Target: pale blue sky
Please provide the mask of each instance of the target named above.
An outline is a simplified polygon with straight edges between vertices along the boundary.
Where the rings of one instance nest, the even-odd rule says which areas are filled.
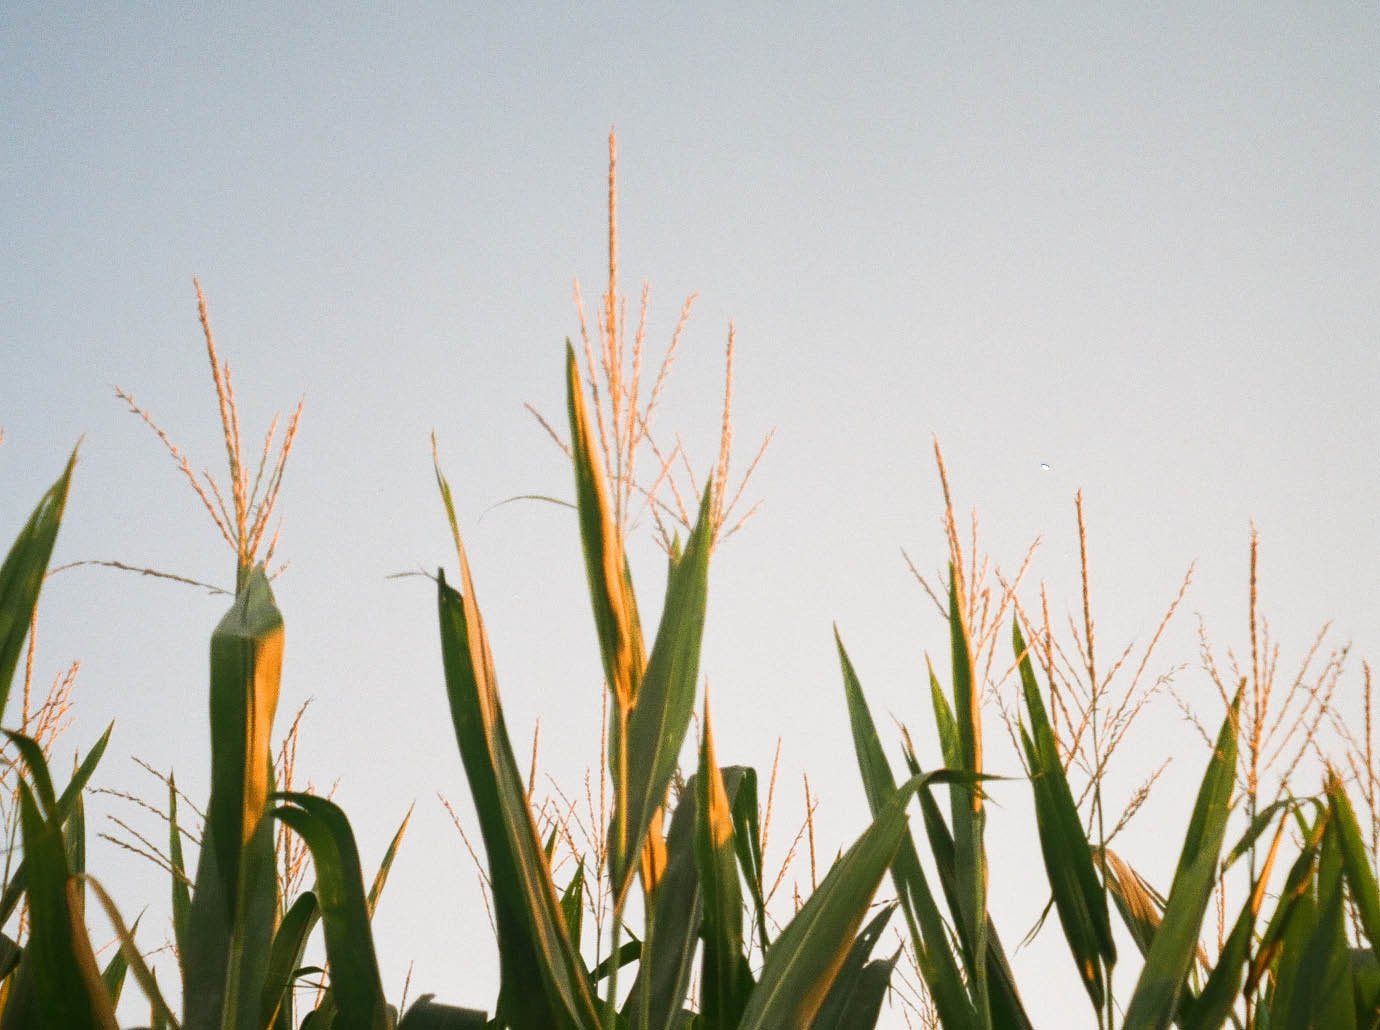
[[[1148,635],[1191,560],[1199,572],[1156,670],[1190,662],[1176,682],[1210,709],[1211,688],[1196,667],[1195,611],[1220,646],[1244,647],[1249,520],[1263,536],[1262,598],[1291,665],[1326,618],[1360,658],[1380,653],[1380,431],[1374,411],[1380,372],[1380,17],[1363,5],[1164,6],[1129,13],[1099,5],[754,5],[579,5],[419,5],[384,15],[317,4],[105,7],[13,3],[0,12],[0,295],[2,536],[8,541],[81,434],[86,437],[57,559],[112,558],[224,583],[233,560],[155,439],[113,398],[112,383],[132,391],[198,462],[219,471],[222,455],[190,278],[201,277],[221,352],[235,371],[247,436],[306,392],[306,410],[281,501],[286,572],[276,588],[289,631],[282,714],[312,695],[300,764],[318,784],[335,781],[370,868],[413,798],[419,809],[376,922],[384,979],[395,999],[412,958],[415,986],[456,1004],[492,1004],[493,946],[470,863],[434,793],[469,804],[443,696],[431,585],[386,574],[454,561],[430,470],[428,433],[435,428],[457,499],[519,752],[541,716],[543,767],[570,790],[595,758],[600,677],[574,525],[564,510],[526,503],[479,514],[514,493],[571,494],[567,467],[521,404],[562,415],[562,340],[576,332],[571,279],[593,300],[603,287],[606,132],[619,130],[623,287],[652,281],[651,343],[659,354],[686,293],[700,292],[659,425],[685,435],[701,470],[712,458],[726,325],[737,324],[737,437],[744,456],[770,426],[778,435],[754,483],[761,514],[716,556],[703,670],[713,683],[719,757],[765,769],[783,737],[781,846],[801,817],[800,771],[822,799],[816,838],[830,856],[865,825],[829,627],[837,619],[880,718],[894,712],[931,748],[923,654],[946,663],[943,629],[902,563],[902,545],[930,570],[945,557],[930,439],[941,439],[960,506],[978,506],[989,551],[1013,569],[1031,538],[1044,534],[1032,581],[1049,581],[1057,615],[1077,608],[1073,492],[1085,489],[1101,638],[1109,651]],[[131,752],[205,791],[205,647],[224,600],[107,570],[76,570],[48,584],[39,639],[42,675],[82,659],[72,748],[118,718],[100,785],[153,794]],[[1178,847],[1178,820],[1204,755],[1168,701],[1156,706],[1117,773],[1127,790],[1168,754],[1178,756],[1128,849],[1163,887]],[[1013,947],[1039,912],[1026,788],[1009,784],[990,818],[995,918]],[[90,865],[157,940],[166,919],[164,882],[138,860],[93,840]],[[1074,980],[1054,925],[1016,964],[1033,1012],[1051,1018]],[[646,607],[660,594],[660,565],[643,537],[636,571]]]

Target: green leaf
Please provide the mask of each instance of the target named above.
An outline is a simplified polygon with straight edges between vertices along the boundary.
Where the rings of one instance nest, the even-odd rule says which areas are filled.
[[[578,946],[582,931],[584,876],[584,860],[582,856],[578,861],[576,870],[560,899],[561,909],[572,943]]]
[[[753,904],[753,917],[763,957],[769,947],[766,920],[763,878],[764,874],[759,821],[756,770],[750,767],[741,767],[741,779],[736,791],[731,791],[735,849]]]
[[[646,662],[641,628],[636,616],[619,527],[615,523],[605,487],[605,474],[585,406],[573,345],[567,339],[567,399],[580,528],[591,599],[607,682],[613,694],[619,713],[630,712]]]
[[[1324,833],[1315,883],[1318,895],[1317,916],[1298,961],[1297,978],[1287,1011],[1287,1027],[1299,1030],[1352,1030],[1356,1025],[1351,976],[1351,964],[1346,937],[1342,857],[1334,820],[1330,819]]]
[[[484,1030],[487,1024],[487,1016],[484,1011],[439,1004],[432,1001],[434,994],[421,995],[402,1017],[396,1030]]]
[[[300,895],[286,911],[273,937],[260,1009],[260,1028],[293,1027],[293,1012],[292,991],[309,936],[321,918],[321,909],[315,892],[307,891]]]
[[[149,1002],[152,1014],[150,1022],[156,1027],[168,1027],[174,1030],[180,1030],[179,1024],[158,988],[156,977],[146,964],[134,938],[132,931],[126,927],[116,906],[100,882],[88,874],[82,878],[85,885],[89,887],[101,905],[113,927],[120,944],[120,954]]]
[[[113,727],[112,722],[83,760],[69,783],[53,807],[56,820],[63,824],[70,818],[78,799],[89,781],[107,746]],[[8,921],[25,890],[27,879],[25,862],[22,858],[0,898],[0,926]],[[48,776],[44,762],[44,775]]]
[[[177,816],[177,792],[174,776],[170,773],[168,778],[169,796],[169,849],[171,888],[171,901],[174,936],[180,963],[187,950],[191,905],[190,882],[186,872],[182,843],[182,835]]]
[[[279,693],[284,637],[283,621],[262,566],[256,566],[212,635],[210,697],[211,739],[211,790],[188,923],[187,949],[183,956],[184,1010],[189,1030],[256,1030],[278,904],[271,823],[266,817],[271,773],[271,731]]]
[[[1104,891],[1094,869],[1091,848],[1084,831],[1017,618],[1012,621],[1013,649],[1018,662],[1025,703],[1030,720],[1030,733],[1021,725],[1020,729],[1033,791],[1037,828],[1046,872],[1065,937],[1081,979],[1097,1014],[1105,1006],[1107,981],[1116,956]]]
[[[734,843],[732,807],[715,758],[708,704],[706,700],[703,732],[696,783],[696,821],[695,850],[703,903],[701,934],[703,944],[700,1007],[705,1030],[730,1030],[737,1025],[753,986],[743,947],[742,916],[743,910]]]
[[[874,1027],[888,985],[892,962],[868,962],[877,941],[896,906],[892,904],[884,907],[867,925],[855,940],[811,1026],[811,1030],[854,1030],[865,1027]]]
[[[989,913],[986,919],[986,995],[994,1027],[1030,1030],[1031,1024],[1016,986],[1014,976]],[[925,784],[918,793],[928,841],[946,900],[951,912],[956,912],[958,904],[954,842],[933,795]],[[976,789],[975,778],[961,774],[949,774],[947,783],[968,783],[971,789]],[[968,949],[962,922],[955,918],[955,925],[961,948]],[[914,775],[920,774],[912,755],[907,756]],[[928,775],[936,781],[944,774],[943,770]]]
[[[948,934],[922,868],[911,832],[907,827],[890,871],[910,932],[920,971],[945,1030],[968,1030],[975,1018],[957,962],[949,945]],[[881,747],[879,737],[858,678],[836,627],[835,638],[841,665],[856,757],[871,813],[875,818],[896,793],[895,779]],[[948,708],[940,691],[936,707]]]
[[[61,828],[56,821],[44,821],[27,782],[20,780],[18,784],[23,842],[26,855],[30,857],[28,896],[30,919],[30,935],[21,964],[30,966],[36,1006],[45,1026],[61,1026],[67,1030],[117,1030],[115,1015],[83,924],[78,880],[69,874]]]
[[[1123,1025],[1126,1030],[1167,1027],[1175,1015],[1196,950],[1203,919],[1217,875],[1217,862],[1224,838],[1236,765],[1237,749],[1236,733],[1241,694],[1239,689],[1224,720],[1201,784],[1162,921],[1154,937],[1127,1009]]]
[[[1231,1015],[1246,972],[1246,965],[1249,959],[1255,920],[1262,903],[1287,822],[1281,817],[1275,837],[1251,891],[1200,994],[1188,1005],[1178,1021],[1183,1030],[1218,1030]]]
[[[987,865],[983,840],[985,820],[980,791],[956,785],[949,788],[955,859],[956,918],[966,931],[966,962],[979,1028],[992,1026],[987,987],[986,892]],[[980,689],[973,683],[971,647],[959,571],[950,565],[949,613],[954,706],[959,763],[950,767],[972,774],[982,774],[982,750]]]
[[[632,1030],[669,1030],[677,1026],[692,976],[702,909],[702,895],[699,884],[694,844],[697,811],[698,777],[693,775],[681,791],[679,802],[674,808],[667,840],[667,864],[648,906],[650,910],[639,968],[622,1015]],[[725,788],[730,789],[731,770],[724,770]]]
[[[753,990],[737,1030],[799,1030],[813,1021],[845,960],[873,895],[899,848],[905,827],[905,805],[927,777],[916,777],[902,786],[872,823],[838,861],[778,937],[768,953],[757,985]]]
[[[574,1027],[591,1030],[599,1026],[598,1012],[582,962],[569,937],[504,723],[492,659],[458,530],[452,518],[464,595],[446,585],[443,572],[438,574],[438,611],[447,690],[457,741],[476,808],[488,858],[498,934],[501,978],[499,1016],[520,1027]],[[438,469],[437,476],[450,512],[449,489]]]
[[[41,499],[13,544],[0,571],[0,716],[4,710],[24,641],[29,629],[52,552],[67,498],[76,456],[75,448],[63,473]]]
[[[367,900],[367,910],[372,920],[378,900],[387,881],[391,867],[415,807],[415,802],[409,808],[385,852],[368,893]]]
[[[689,724],[694,702],[707,595],[707,571],[712,534],[711,491],[706,488],[697,522],[681,559],[670,564],[665,604],[653,649],[627,721],[627,772],[626,785],[628,839],[626,867],[612,869],[614,896],[622,896],[629,887],[637,864],[633,859],[640,851],[656,812],[663,804]]]
[[[273,810],[274,816],[298,833],[310,848],[317,877],[315,892],[319,904],[331,974],[331,991],[337,1007],[336,1030],[391,1030],[370,928],[369,913],[355,840],[344,812],[330,801],[307,793],[275,793],[273,797],[288,803]]]
[[[1379,960],[1380,958],[1380,892],[1377,888],[1376,877],[1360,833],[1356,818],[1341,779],[1329,767],[1325,788],[1332,815],[1343,867],[1350,890],[1350,895],[1366,937]]]

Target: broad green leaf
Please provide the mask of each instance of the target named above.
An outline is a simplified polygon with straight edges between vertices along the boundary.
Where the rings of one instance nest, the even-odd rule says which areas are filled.
[[[123,987],[128,971],[128,964],[123,948],[118,948],[103,971],[102,976],[103,983],[112,1008],[117,1008],[122,994]],[[130,930],[131,936],[137,932],[139,920],[137,918]]]
[[[890,871],[907,924],[923,978],[945,1030],[968,1030],[975,1018],[959,968],[949,944],[948,934],[919,860],[912,834],[907,826]],[[875,818],[896,793],[895,779],[881,747],[879,737],[854,668],[835,627],[835,637],[841,665],[855,751],[870,810]]]
[[[905,807],[911,796],[926,778],[917,776],[902,786],[858,839],[836,863],[792,920],[787,924],[771,948],[737,1030],[799,1030],[813,1021],[848,953],[873,895],[900,845],[906,824]]]
[[[458,529],[452,517],[452,530],[456,541],[464,595],[446,585],[443,572],[438,574],[438,605],[443,662],[454,727],[488,855],[500,957],[500,1017],[520,1027],[575,1027],[590,1030],[599,1026],[598,1012],[582,961],[570,940],[504,723],[490,651]],[[453,513],[449,489],[438,469],[437,474],[449,513]]]
[[[1360,833],[1356,818],[1342,782],[1329,767],[1325,787],[1347,882],[1350,888],[1350,896],[1367,939],[1376,956],[1380,959],[1380,891],[1377,887],[1376,877]]]
[[[678,1024],[681,1008],[686,999],[693,970],[701,918],[702,900],[697,871],[694,844],[697,807],[698,777],[692,776],[683,788],[673,812],[667,840],[667,865],[650,901],[641,962],[622,1015],[632,1030],[669,1030]],[[725,785],[728,790],[731,770],[725,770]]]
[[[882,908],[857,937],[811,1025],[811,1030],[854,1030],[874,1026],[888,985],[892,962],[868,962],[875,945],[896,905],[892,904]]]
[[[396,1030],[483,1030],[487,1025],[487,1014],[483,1011],[440,1004],[433,1002],[434,995],[428,994],[421,996],[403,1015]]]
[[[1012,640],[1031,729],[1019,728],[1030,774],[1038,833],[1046,872],[1065,937],[1081,979],[1097,1014],[1105,1005],[1108,975],[1117,958],[1104,891],[1094,869],[1092,854],[1062,762],[1018,620],[1013,617]]]
[[[189,1030],[256,1030],[278,905],[271,822],[266,818],[271,774],[271,730],[279,692],[284,636],[283,622],[262,566],[256,566],[212,635],[210,698],[211,736],[211,789],[188,922],[187,949],[183,956],[184,1014]]]
[[[706,700],[695,797],[696,811],[695,853],[703,903],[701,930],[703,954],[700,982],[700,1008],[704,1030],[730,1030],[737,1026],[753,984],[744,952],[742,923],[743,909],[734,842],[732,807],[715,758],[709,708]]]
[[[28,897],[30,920],[30,935],[21,964],[31,966],[35,1004],[44,1024],[69,1030],[116,1030],[118,1024],[82,920],[79,881],[69,874],[60,823],[43,819],[28,783],[21,779],[18,785],[23,842],[26,855],[30,857]]]
[[[987,987],[986,892],[987,867],[983,840],[985,820],[981,791],[956,785],[949,788],[955,859],[956,920],[966,929],[966,964],[979,1028],[992,1025]],[[971,651],[960,572],[950,566],[949,614],[954,708],[960,763],[955,768],[977,776],[983,772],[980,689],[973,681]]]
[[[1351,964],[1346,937],[1344,902],[1343,863],[1334,819],[1330,819],[1324,833],[1315,883],[1318,895],[1317,917],[1298,961],[1297,976],[1284,1025],[1294,1030],[1352,1030],[1355,1026],[1355,1008],[1351,979]]]
[[[272,796],[288,803],[274,809],[273,815],[300,835],[310,848],[316,872],[316,896],[319,904],[331,974],[331,992],[337,1007],[336,1030],[390,1030],[390,1022],[375,954],[361,869],[355,840],[344,812],[330,800],[303,793],[277,793]]]
[[[1224,1025],[1231,1015],[1246,972],[1254,927],[1274,865],[1287,822],[1281,817],[1275,836],[1251,891],[1201,992],[1178,1020],[1182,1030],[1216,1030]]]
[[[957,724],[950,704],[927,656],[927,670],[930,687],[932,708],[935,718],[936,730],[944,766],[948,768],[963,768],[961,744],[959,740]]]
[[[69,490],[71,475],[77,458],[74,450],[63,473],[41,499],[13,544],[0,571],[0,716],[3,714],[17,664],[34,612],[53,549]]]
[[[1156,931],[1126,1011],[1124,1030],[1166,1029],[1175,1015],[1197,947],[1203,919],[1217,875],[1217,862],[1224,838],[1237,757],[1237,721],[1242,694],[1239,689],[1224,720],[1201,784],[1161,924]]]
[[[1291,814],[1304,822],[1302,844],[1279,893],[1274,911],[1260,939],[1247,976],[1245,993],[1252,995],[1272,967],[1276,968],[1271,1004],[1287,1002],[1298,965],[1296,958],[1315,921],[1314,877],[1328,812],[1321,810],[1311,826],[1303,819],[1301,807],[1295,807]],[[1286,951],[1291,957],[1290,961],[1279,961]],[[1287,1010],[1287,1004],[1281,1004],[1280,1012]]]
[[[300,895],[286,911],[273,937],[260,1010],[260,1028],[293,1027],[292,991],[309,936],[321,918],[321,911],[316,893],[308,891]]]
[[[637,866],[634,857],[640,853],[656,812],[663,804],[689,724],[694,702],[706,603],[708,559],[712,539],[711,492],[706,488],[696,525],[687,543],[683,557],[669,565],[666,600],[653,648],[626,724],[627,763],[626,790],[618,793],[626,798],[626,865],[612,868],[614,897],[626,894]],[[626,596],[633,597],[630,584]]]

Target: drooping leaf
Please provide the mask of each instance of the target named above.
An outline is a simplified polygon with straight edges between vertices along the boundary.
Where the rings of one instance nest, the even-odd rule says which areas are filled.
[[[293,792],[272,795],[287,803],[274,809],[274,816],[297,832],[310,848],[316,872],[316,895],[325,936],[326,951],[331,970],[331,991],[337,1007],[336,1030],[392,1030],[375,955],[367,903],[357,848],[346,816],[336,804],[314,795]]]
[[[293,989],[296,979],[296,972],[300,967],[309,935],[320,920],[321,912],[316,893],[308,891],[300,895],[286,911],[273,937],[260,1010],[260,1028],[293,1027]]]

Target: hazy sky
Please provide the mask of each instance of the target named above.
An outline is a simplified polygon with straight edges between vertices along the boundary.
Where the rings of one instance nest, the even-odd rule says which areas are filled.
[[[571,280],[594,302],[604,279],[606,133],[618,129],[623,288],[652,282],[649,349],[659,356],[687,293],[700,292],[658,423],[665,438],[681,433],[699,470],[713,461],[727,324],[737,325],[736,438],[742,460],[771,426],[778,433],[748,493],[764,507],[715,557],[702,673],[712,682],[719,758],[766,769],[783,739],[773,870],[803,814],[801,771],[810,772],[822,864],[866,825],[829,627],[837,620],[895,756],[894,714],[937,765],[924,672],[927,651],[947,671],[945,633],[899,552],[936,571],[946,556],[930,440],[942,441],[959,507],[980,509],[985,546],[1007,570],[1042,536],[1025,599],[1047,580],[1056,619],[1078,610],[1074,491],[1085,490],[1099,643],[1108,657],[1149,636],[1191,561],[1198,573],[1150,675],[1187,663],[1174,682],[1215,723],[1214,689],[1197,664],[1197,614],[1220,649],[1245,650],[1249,521],[1262,535],[1261,596],[1289,675],[1324,620],[1353,648],[1344,705],[1354,709],[1362,658],[1380,655],[1380,357],[1380,17],[1367,5],[1157,5],[1130,13],[1103,5],[715,5],[407,5],[407,13],[364,13],[328,5],[43,5],[18,2],[0,10],[0,294],[2,535],[6,545],[83,433],[82,453],[56,560],[113,559],[228,584],[234,560],[156,439],[112,394],[129,389],[199,466],[222,470],[223,452],[190,278],[201,277],[221,353],[232,364],[247,438],[306,393],[305,413],[280,503],[286,572],[274,587],[288,627],[281,723],[309,696],[298,774],[337,788],[370,873],[408,804],[418,809],[375,923],[383,975],[393,1001],[414,959],[413,987],[455,1004],[492,1005],[497,965],[473,866],[435,793],[443,792],[475,828],[445,702],[431,584],[388,574],[455,562],[429,463],[433,428],[457,499],[518,753],[541,717],[541,768],[574,794],[596,758],[601,677],[574,521],[564,509],[531,502],[484,510],[513,494],[573,495],[567,464],[522,404],[563,417],[563,339],[577,332]],[[37,667],[44,681],[80,658],[74,725],[58,750],[85,749],[112,717],[117,729],[96,783],[157,799],[158,783],[128,760],[135,754],[205,796],[207,638],[227,603],[192,589],[103,569],[74,569],[46,586]],[[1206,750],[1170,700],[1155,701],[1112,775],[1123,797],[1166,757],[1176,758],[1122,846],[1165,889]],[[1012,949],[1044,904],[1026,786],[1001,785],[989,821],[994,915]],[[168,935],[165,879],[146,862],[93,838],[89,863],[153,946]],[[1075,979],[1054,922],[1015,965],[1036,1022],[1052,1024]],[[107,812],[160,836],[156,822],[122,801],[93,798],[90,830],[116,832]],[[662,566],[644,530],[634,552],[645,612],[660,594]],[[1019,772],[991,713],[992,770]]]

